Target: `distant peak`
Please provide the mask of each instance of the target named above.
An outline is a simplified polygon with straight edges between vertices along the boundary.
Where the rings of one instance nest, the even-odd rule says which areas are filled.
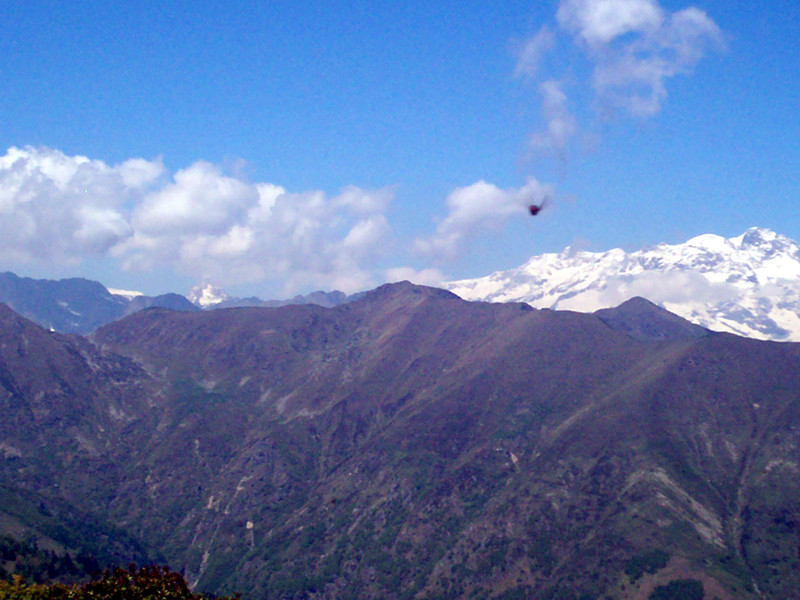
[[[370,298],[407,297],[419,296],[441,298],[458,299],[457,295],[449,291],[443,289],[415,284],[408,281],[402,281],[400,282],[384,284],[373,290],[366,293],[364,297]]]
[[[623,302],[616,307],[616,309],[639,310],[648,310],[663,311],[666,310],[651,301],[641,296],[635,296]]]
[[[676,245],[679,246],[697,247],[716,252],[723,251],[730,251],[733,246],[732,241],[720,235],[708,233],[710,234],[703,234],[693,237],[683,244]]]
[[[740,251],[752,253],[768,258],[784,253],[796,256],[800,253],[800,248],[797,243],[790,239],[769,229],[754,227],[745,231],[742,235],[730,240]]]
[[[741,244],[743,247],[760,245],[765,242],[771,242],[776,240],[781,237],[778,234],[771,230],[757,227],[752,227],[747,230],[740,236],[737,239],[741,240]]]

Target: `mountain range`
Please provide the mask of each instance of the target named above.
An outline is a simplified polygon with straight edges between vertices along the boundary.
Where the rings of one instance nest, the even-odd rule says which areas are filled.
[[[663,244],[631,252],[615,249],[604,252],[590,252],[569,248],[560,253],[534,256],[519,268],[497,272],[485,277],[449,282],[445,287],[465,299],[498,302],[524,302],[539,308],[563,309],[589,312],[617,305],[634,296],[645,297],[670,311],[706,328],[762,339],[781,341],[800,341],[800,245],[786,237],[767,229],[751,228],[741,235],[728,239],[712,234],[705,234],[676,245]]]
[[[266,300],[256,297],[231,297],[223,289],[208,283],[193,287],[187,296],[188,300],[194,305],[203,309],[233,308],[240,307],[277,307],[298,304],[311,304],[330,308],[358,298],[361,294],[348,295],[340,291],[317,291],[283,300]]]
[[[485,277],[444,283],[442,287],[468,300],[496,302],[524,302],[538,308],[562,309],[588,312],[613,307],[633,297],[643,297],[704,328],[775,341],[800,341],[800,244],[767,229],[751,228],[742,235],[728,239],[711,234],[701,235],[679,245],[662,244],[630,253],[618,248],[604,252],[590,252],[569,248],[560,253],[534,256],[519,268],[497,272]],[[63,332],[85,334],[135,311],[154,306],[190,311],[250,306],[273,307],[307,303],[330,308],[358,299],[362,294],[318,291],[284,300],[230,297],[225,291],[209,283],[192,288],[186,298],[174,293],[151,298],[135,292],[108,289],[98,282],[78,278],[56,281],[22,278],[10,273],[0,273],[0,300],[42,326]]]
[[[660,598],[679,589],[719,600],[792,597],[800,587],[800,491],[796,484],[800,462],[800,347],[710,332],[640,298],[594,314],[536,309],[524,303],[467,302],[446,291],[403,283],[383,286],[334,309],[311,305],[240,308],[190,312],[153,308],[137,312],[81,337],[48,331],[4,307],[0,308],[0,532],[35,536],[55,548],[97,554],[104,562],[165,560],[200,589],[217,593],[241,592],[245,598]]]
[[[100,326],[142,309],[156,306],[178,310],[199,310],[196,306],[180,295],[173,293],[150,297],[135,293],[114,293],[98,282],[81,278],[64,279],[55,281],[20,277],[10,272],[0,273],[0,301],[19,313],[46,328],[65,333],[87,334]]]

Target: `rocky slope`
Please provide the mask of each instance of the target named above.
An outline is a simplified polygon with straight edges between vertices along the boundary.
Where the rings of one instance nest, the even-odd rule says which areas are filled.
[[[21,539],[34,534],[44,548],[54,548],[98,559],[104,564],[147,559],[147,553],[141,544],[111,520],[106,511],[108,502],[124,484],[123,464],[133,453],[127,433],[130,425],[138,431],[155,426],[148,403],[159,394],[147,374],[129,360],[99,352],[95,346],[83,339],[47,331],[0,304],[0,405],[3,417],[0,421],[0,529]]]
[[[8,311],[0,312],[2,404],[12,419],[2,425],[3,484],[47,507],[50,514],[88,514],[109,539],[111,525],[124,534],[116,552],[161,554],[202,589],[220,593],[240,591],[248,598],[647,598],[660,586],[688,579],[719,600],[790,597],[800,586],[799,509],[800,345],[763,342],[699,329],[640,299],[597,314],[532,309],[526,304],[469,303],[443,290],[400,284],[382,287],[332,310],[312,305],[180,313],[161,309],[145,310],[102,328],[88,340],[47,333]]]
[[[671,245],[664,244],[630,253],[617,249],[597,253],[568,249],[559,254],[546,254],[534,257],[521,267],[480,278],[452,282],[444,286],[465,299],[499,302],[526,302],[538,308],[568,309],[588,312],[616,305],[634,296],[643,296],[674,313],[706,328],[762,339],[800,341],[800,247],[796,242],[766,229],[752,228],[740,236],[728,239],[709,234],[696,237],[683,244]]]

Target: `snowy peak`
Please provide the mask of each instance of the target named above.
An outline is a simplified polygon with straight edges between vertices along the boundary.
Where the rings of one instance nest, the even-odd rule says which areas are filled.
[[[590,312],[617,305],[635,296],[642,296],[703,327],[763,339],[800,341],[800,246],[792,240],[768,229],[751,228],[738,237],[728,238],[712,234],[704,234],[677,245],[662,244],[630,253],[618,248],[603,252],[574,251],[570,247],[560,253],[534,256],[519,268],[493,274],[487,277],[452,282],[444,286],[465,299],[506,302],[526,302],[538,308],[555,308]]]
[[[766,255],[770,255],[789,250],[797,250],[798,246],[795,242],[786,237],[767,229],[758,228],[754,227],[749,229],[742,235],[731,239],[732,243],[741,249],[750,248],[755,248]]]

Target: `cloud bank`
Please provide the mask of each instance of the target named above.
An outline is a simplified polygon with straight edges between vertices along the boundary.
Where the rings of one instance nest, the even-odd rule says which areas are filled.
[[[603,288],[586,290],[557,303],[557,309],[591,312],[603,308],[617,306],[631,298],[639,296],[668,308],[673,305],[694,306],[720,305],[724,303],[737,301],[743,292],[734,285],[726,282],[711,281],[701,273],[694,271],[668,271],[664,272],[645,272],[632,275],[622,275],[608,278]]]
[[[88,260],[111,260],[123,271],[142,272],[168,269],[197,281],[223,286],[269,282],[280,284],[287,295],[311,289],[338,289],[350,293],[388,281],[408,280],[433,286],[447,279],[439,269],[424,265],[424,261],[446,262],[456,257],[472,237],[498,231],[511,215],[523,215],[528,204],[542,201],[552,190],[532,179],[518,189],[502,189],[484,180],[451,192],[444,201],[450,213],[439,221],[434,232],[405,248],[395,238],[387,214],[396,192],[392,187],[370,190],[348,185],[332,196],[321,191],[291,192],[274,183],[252,182],[227,174],[216,165],[201,160],[171,174],[160,160],[131,159],[114,166],[83,156],[70,156],[55,148],[10,148],[0,160],[0,263],[17,267],[32,263],[76,266]],[[401,255],[405,249],[424,258],[422,269],[407,266]],[[398,265],[382,266],[390,251],[399,250]]]
[[[160,161],[130,160],[113,167],[84,156],[69,157],[58,151],[10,148],[0,161],[0,258],[14,262],[25,262],[35,260],[73,263],[87,257],[102,255],[131,235],[132,229],[126,215],[126,204],[141,199],[147,188],[162,175],[164,169]]]
[[[0,261],[16,264],[34,262],[73,264],[92,258],[114,257],[125,270],[144,270],[167,266],[193,278],[228,285],[267,280],[281,280],[287,292],[315,286],[352,292],[374,284],[373,269],[393,235],[385,214],[394,194],[393,189],[365,190],[350,185],[331,197],[320,191],[293,193],[271,183],[252,183],[225,174],[216,166],[201,160],[169,176],[160,160],[132,159],[113,166],[82,156],[68,156],[56,149],[11,147],[0,160]]]

